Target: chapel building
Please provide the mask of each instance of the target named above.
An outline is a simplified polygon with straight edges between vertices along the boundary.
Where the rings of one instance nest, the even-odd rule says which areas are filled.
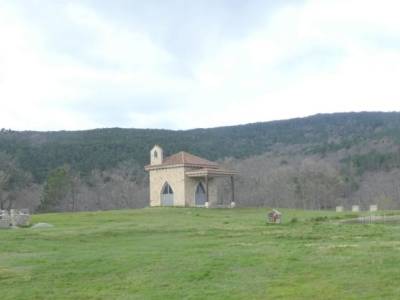
[[[230,177],[231,185],[231,200],[230,207],[235,207],[234,188],[234,176],[238,172],[222,168],[216,163],[183,151],[165,158],[163,156],[163,150],[160,146],[155,145],[150,152],[150,164],[145,167],[145,170],[149,172],[150,206],[170,206],[193,207],[212,207],[221,206],[218,203],[218,192],[216,182],[217,177]]]

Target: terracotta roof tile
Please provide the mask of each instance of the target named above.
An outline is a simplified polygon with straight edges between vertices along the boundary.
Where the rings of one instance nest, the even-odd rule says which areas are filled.
[[[175,165],[190,165],[206,167],[217,168],[218,164],[214,162],[205,159],[191,154],[183,151],[182,151],[164,159],[163,163],[158,166]]]

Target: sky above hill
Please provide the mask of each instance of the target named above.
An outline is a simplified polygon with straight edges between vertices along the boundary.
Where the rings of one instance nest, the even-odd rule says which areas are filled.
[[[0,0],[0,127],[22,130],[66,130],[105,127],[125,127],[182,129],[198,127],[210,127],[289,118],[321,113],[355,111],[398,111],[400,106],[400,2],[396,0],[262,0],[258,1],[226,0],[145,0],[82,0],[78,1],[26,0]]]

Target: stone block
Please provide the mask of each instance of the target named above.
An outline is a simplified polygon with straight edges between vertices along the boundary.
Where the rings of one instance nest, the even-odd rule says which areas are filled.
[[[370,205],[369,207],[369,211],[372,212],[374,212],[378,210],[378,205]]]
[[[11,220],[9,216],[4,216],[3,214],[0,218],[0,228],[10,228],[11,222]]]

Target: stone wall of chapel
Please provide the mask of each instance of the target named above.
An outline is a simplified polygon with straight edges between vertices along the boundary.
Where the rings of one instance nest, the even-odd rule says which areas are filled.
[[[217,205],[218,198],[218,194],[217,183],[218,178],[212,178],[210,179],[209,180],[209,202],[211,207]]]
[[[153,170],[149,171],[150,189],[150,206],[160,206],[161,194],[162,189],[166,181],[170,185],[174,193],[174,206],[185,206],[185,172],[183,167],[179,167],[177,168],[169,168]]]
[[[150,164],[153,165],[157,165],[162,164],[163,160],[163,150],[160,146],[156,145],[155,145],[150,152]]]
[[[195,193],[197,186],[199,182],[203,182],[202,183],[205,189],[206,186],[204,178],[200,178],[186,177],[185,179],[185,183],[186,205],[189,206],[195,206]],[[209,201],[210,205],[215,205],[217,202],[217,190],[216,179],[214,178],[209,178],[208,182],[209,194]]]

